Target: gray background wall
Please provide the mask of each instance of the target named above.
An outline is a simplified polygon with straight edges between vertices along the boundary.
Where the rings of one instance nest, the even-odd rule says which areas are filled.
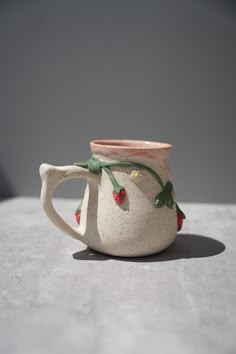
[[[235,183],[236,177],[235,154],[235,102],[233,82],[235,63],[235,22],[233,1],[194,0],[136,1],[75,1],[69,0],[13,1],[0,1],[0,69],[1,73],[0,88],[0,155],[1,160],[0,187],[0,196],[7,196],[15,194],[38,196],[40,192],[40,181],[38,175],[38,165],[44,161],[60,165],[90,158],[89,141],[98,138],[118,138],[143,139],[169,142],[173,144],[171,163],[178,200],[186,201],[236,202]],[[56,195],[78,197],[83,184],[74,180],[59,188]]]

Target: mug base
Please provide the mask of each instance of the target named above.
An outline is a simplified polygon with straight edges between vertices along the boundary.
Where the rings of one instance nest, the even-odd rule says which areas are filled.
[[[120,250],[113,250],[97,249],[96,247],[88,246],[89,248],[90,249],[96,252],[107,256],[123,258],[130,258],[145,257],[155,255],[165,250],[174,242],[175,238],[172,241],[159,248],[142,251],[131,252],[128,250],[118,251]]]

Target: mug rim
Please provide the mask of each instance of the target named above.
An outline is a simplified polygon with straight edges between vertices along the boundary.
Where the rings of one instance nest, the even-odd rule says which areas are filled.
[[[146,140],[123,139],[97,139],[99,140],[94,140],[90,142],[91,148],[94,149],[101,147],[104,149],[121,150],[170,150],[172,147],[172,145],[168,143],[150,141]]]

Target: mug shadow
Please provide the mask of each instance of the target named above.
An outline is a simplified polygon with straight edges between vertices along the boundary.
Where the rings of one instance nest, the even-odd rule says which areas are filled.
[[[172,261],[180,259],[187,259],[198,258],[211,257],[221,253],[225,250],[225,245],[221,242],[213,238],[205,236],[192,234],[179,234],[173,244],[167,249],[157,254],[149,256],[139,257],[121,257],[111,256],[99,253],[95,251],[88,247],[87,249],[77,252],[73,254],[73,258],[77,260],[83,260],[104,261],[112,259],[121,261],[132,262],[155,262]]]

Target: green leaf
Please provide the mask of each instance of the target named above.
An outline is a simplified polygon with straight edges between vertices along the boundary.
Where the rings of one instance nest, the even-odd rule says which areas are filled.
[[[160,208],[164,206],[165,205],[165,201],[161,199],[157,199],[159,198],[155,199],[155,206],[156,208]]]
[[[171,181],[168,181],[165,186],[164,188],[164,192],[168,194],[172,193],[173,189],[173,186]]]
[[[167,207],[171,209],[172,209],[174,205],[174,201],[172,196],[171,193],[168,197],[168,198],[166,202]]]
[[[160,208],[164,206],[165,204],[165,196],[164,192],[160,192],[156,197],[155,200],[155,206],[156,208]]]
[[[92,173],[97,174],[101,173],[102,168],[101,165],[100,161],[99,160],[95,158],[91,158],[89,161],[88,166],[89,171]]]

